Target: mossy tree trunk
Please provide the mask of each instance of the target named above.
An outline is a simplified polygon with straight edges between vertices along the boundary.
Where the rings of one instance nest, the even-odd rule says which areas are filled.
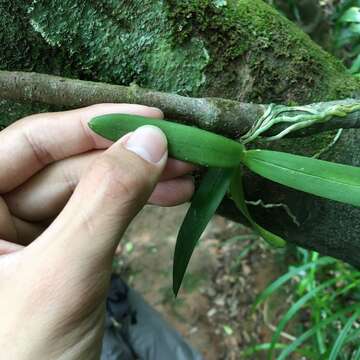
[[[261,0],[131,0],[100,0],[96,1],[64,0],[42,1],[17,0],[0,2],[0,69],[34,71],[83,79],[126,85],[134,82],[143,87],[192,96],[214,96],[250,102],[298,104],[359,96],[360,82],[346,73],[344,66],[314,43],[307,35]],[[260,223],[282,234],[290,241],[345,260],[360,267],[360,259],[357,255],[360,250],[360,210],[288,189],[247,173],[246,184],[248,199],[271,204],[283,204],[283,207],[268,209],[256,205],[250,208]],[[360,134],[358,130],[346,130],[336,144],[321,157],[325,159],[360,166],[359,142]],[[274,145],[276,149],[301,154],[312,155],[324,148],[332,141],[334,133],[327,133],[301,139],[284,140]],[[48,110],[47,106],[40,104],[19,104],[0,100],[0,124],[6,124],[30,112]],[[230,202],[225,202],[221,211],[232,218],[238,218],[238,214]],[[289,209],[293,217],[288,216]]]

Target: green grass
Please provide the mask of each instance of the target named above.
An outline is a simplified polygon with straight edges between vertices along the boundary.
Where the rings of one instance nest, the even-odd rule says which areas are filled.
[[[335,10],[333,17],[334,28],[333,29],[333,38],[335,50],[338,56],[342,58],[349,67],[349,71],[356,76],[360,76],[360,0],[341,0]]]
[[[323,21],[330,24],[329,44],[322,44],[335,55],[343,60],[348,67],[350,72],[356,76],[360,76],[360,0],[322,0],[323,6],[328,10],[324,10]],[[274,6],[295,22],[300,26],[304,23],[300,9],[298,0],[265,0],[270,4]],[[332,14],[326,14],[330,9],[332,9]]]
[[[296,353],[302,355],[307,359],[322,360],[349,360],[358,359],[360,355],[359,349],[360,345],[360,272],[348,265],[328,257],[321,257],[318,253],[296,248],[296,261],[289,266],[287,271],[263,291],[258,298],[254,307],[260,307],[267,300],[283,289],[292,295],[291,306],[280,315],[270,343],[258,344],[244,350],[243,355],[248,357],[258,352],[263,352],[267,354],[267,358],[276,360],[289,359],[291,355]],[[281,334],[286,328],[291,319],[296,319],[296,329],[291,328],[292,333],[296,336],[296,340],[292,342],[281,338]],[[306,321],[299,321],[306,317]]]

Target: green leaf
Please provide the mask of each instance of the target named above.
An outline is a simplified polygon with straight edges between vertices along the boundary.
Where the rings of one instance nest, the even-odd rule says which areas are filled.
[[[337,278],[333,278],[316,287],[303,296],[290,307],[290,308],[282,318],[277,327],[271,341],[271,346],[269,350],[268,357],[269,360],[272,360],[272,355],[275,349],[276,344],[277,344],[280,337],[281,333],[284,329],[287,323],[301,310],[304,305],[318,293],[324,289],[328,288],[338,280]]]
[[[341,22],[360,22],[360,7],[350,7],[339,20]]]
[[[340,48],[352,43],[356,38],[357,37],[356,33],[350,30],[350,27],[346,27],[339,30],[339,31],[336,38],[336,47],[339,48]]]
[[[360,346],[356,352],[354,352],[353,360],[360,360]]]
[[[176,297],[180,287],[193,251],[201,235],[214,214],[228,190],[230,182],[235,169],[225,169],[211,168],[207,172],[194,196],[190,207],[180,228],[176,244],[174,257],[173,276],[173,290]]]
[[[259,352],[269,350],[271,346],[271,343],[263,343],[265,344],[256,345],[248,348],[244,350],[241,354],[244,358],[246,358],[250,357]],[[298,352],[297,353],[310,360],[318,360],[318,358],[316,354],[312,351],[308,349],[300,349],[296,351]],[[281,350],[287,347],[286,346],[285,344],[284,344],[279,343],[275,345],[275,349],[277,350]],[[254,359],[254,357],[251,358]]]
[[[359,37],[360,33],[360,23],[352,23],[349,28],[350,30],[354,35],[356,38],[356,36]]]
[[[263,228],[259,225],[253,220],[245,202],[245,198],[242,179],[241,169],[239,166],[235,171],[235,172],[230,185],[230,195],[232,199],[235,203],[238,208],[247,219],[250,223],[255,231],[271,245],[277,247],[283,247],[287,244],[282,238],[278,236]]]
[[[351,343],[359,344],[360,342],[360,329],[355,329],[357,330],[353,330],[351,334],[350,333],[346,340],[346,344]],[[359,306],[360,306],[359,302],[358,305]]]
[[[359,72],[360,72],[360,53],[354,61],[350,70],[350,73],[355,74]]]
[[[110,140],[115,141],[130,132],[135,131],[139,126],[150,125],[155,126],[161,129],[167,137],[169,154],[176,159],[182,160],[209,167],[234,167],[240,164],[240,160],[241,154],[244,150],[244,146],[240,143],[219,135],[193,127],[175,123],[169,121],[127,114],[110,114],[96,117],[91,120],[88,126],[96,133]]]
[[[242,156],[244,164],[250,169],[256,173],[266,178],[292,188],[322,197],[356,206],[360,206],[360,168],[295,155],[273,151],[261,150],[253,150],[245,152]]]
[[[337,261],[333,258],[329,257],[322,257],[317,260],[310,262],[304,265],[292,269],[280,277],[267,287],[257,298],[254,303],[253,307],[257,307],[276,291],[284,284],[296,276],[303,273],[307,270],[311,268],[315,265],[318,268],[332,264],[333,264]]]
[[[310,329],[305,332],[289,345],[284,349],[278,357],[277,360],[283,360],[288,359],[288,356],[292,353],[308,339],[313,336],[316,331],[330,324],[334,321],[340,318],[344,315],[352,311],[358,310],[360,304],[353,304],[337,312],[333,315],[323,320]]]
[[[341,332],[339,334],[335,342],[329,357],[329,360],[334,360],[338,359],[338,356],[340,353],[348,335],[351,330],[353,323],[357,320],[359,316],[359,312],[356,312],[348,321],[345,325]]]

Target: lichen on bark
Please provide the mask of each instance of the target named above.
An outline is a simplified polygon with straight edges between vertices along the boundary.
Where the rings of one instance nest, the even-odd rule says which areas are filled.
[[[94,79],[94,71],[96,80],[125,85],[135,82],[145,87],[172,92],[190,93],[194,94],[205,79],[202,72],[208,61],[208,56],[201,39],[194,38],[189,42],[180,47],[172,44],[170,36],[171,32],[170,25],[167,19],[166,9],[160,0],[108,1],[90,1],[86,2],[78,1],[55,0],[50,3],[45,1],[38,1],[34,3],[29,14],[31,23],[34,29],[41,34],[50,45],[56,47],[67,48],[68,52],[81,59],[82,71],[86,76]]]

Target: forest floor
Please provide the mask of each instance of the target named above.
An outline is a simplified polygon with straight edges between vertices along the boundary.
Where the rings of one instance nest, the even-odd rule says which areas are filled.
[[[252,311],[252,306],[257,295],[282,273],[285,267],[281,253],[272,250],[262,241],[243,226],[216,216],[208,226],[193,256],[187,276],[177,300],[172,293],[172,258],[177,232],[188,207],[182,206],[169,209],[147,206],[135,220],[125,235],[118,252],[117,262],[120,272],[130,285],[139,291],[151,305],[155,307],[191,344],[201,352],[206,360],[235,360],[247,358],[240,354],[247,346],[268,342],[271,338],[273,323],[288,306],[286,293],[278,295],[259,309]],[[248,357],[252,359],[263,359],[263,355],[259,354]],[[284,337],[292,336],[283,333]]]

